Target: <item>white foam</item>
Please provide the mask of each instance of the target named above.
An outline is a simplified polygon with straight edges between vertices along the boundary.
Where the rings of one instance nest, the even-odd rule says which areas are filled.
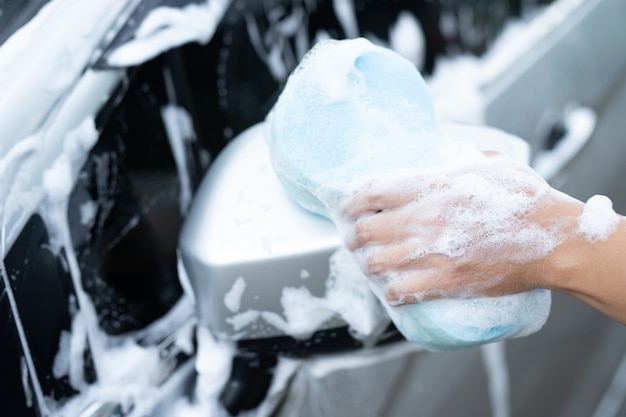
[[[65,356],[69,362],[68,377],[71,386],[80,391],[84,390],[87,386],[86,378],[84,374],[85,364],[85,352],[88,347],[87,334],[87,324],[85,318],[80,314],[76,314],[76,300],[70,299],[70,306],[73,316],[71,330],[71,336],[69,345],[66,351],[60,349],[56,355],[55,359]]]
[[[390,48],[414,64],[417,68],[421,68],[424,63],[426,52],[426,41],[424,33],[419,20],[411,13],[407,11],[401,11],[394,25],[390,28],[389,39]]]
[[[69,375],[70,369],[70,353],[69,355],[71,340],[71,333],[62,329],[59,339],[59,345],[57,354],[54,359],[52,371],[54,377],[58,379],[66,375]]]
[[[162,371],[162,364],[160,363],[159,350],[157,346],[145,347],[137,345],[132,339],[125,339],[118,345],[109,347],[103,357],[102,366],[98,374],[99,384],[106,385],[121,385],[127,387],[136,386],[139,388],[148,387],[154,384]],[[137,373],[138,368],[143,371]]]
[[[126,412],[132,409],[138,415],[148,415],[158,400],[161,389],[159,385],[171,370],[171,363],[161,357],[161,349],[159,345],[141,346],[137,344],[132,336],[111,337],[96,329],[96,334],[88,332],[88,321],[84,320],[85,308],[81,305],[81,312],[74,315],[71,332],[63,336],[54,364],[56,377],[68,375],[71,386],[80,393],[65,402],[56,403],[51,399],[47,402],[51,408],[50,416],[63,417],[71,415],[80,415],[89,404],[108,402],[118,405]],[[89,383],[85,380],[84,369],[84,359],[88,341],[88,335],[91,350],[96,343],[100,348],[97,359],[98,367],[96,383]],[[190,341],[182,340],[183,335],[177,334],[177,345],[190,345]]]
[[[492,417],[508,417],[511,415],[510,402],[510,381],[506,357],[506,348],[505,341],[501,341],[495,343],[487,344],[480,347],[488,382],[488,389],[492,412]]]
[[[609,237],[616,229],[619,222],[620,218],[613,209],[613,203],[608,197],[600,195],[595,195],[588,199],[584,206],[583,212],[578,219],[578,233],[584,236],[586,240],[592,243],[600,241],[606,241]]]
[[[479,164],[439,170],[421,174],[418,181],[407,180],[406,188],[420,196],[419,211],[414,213],[413,218],[415,224],[427,223],[433,219],[445,219],[446,225],[445,232],[434,241],[422,248],[423,254],[432,253],[442,253],[452,258],[481,251],[496,250],[504,245],[525,247],[524,251],[515,253],[512,261],[523,263],[540,258],[548,254],[560,241],[559,236],[537,227],[527,226],[523,217],[527,213],[532,212],[539,200],[547,195],[549,189],[543,180],[526,167],[520,165],[511,170],[512,162],[509,158],[494,157],[486,159]],[[429,230],[428,226],[413,231],[413,236],[428,235]],[[471,196],[471,200],[460,200],[460,196]]]
[[[58,254],[61,248],[65,246],[69,265],[72,269],[71,259],[73,252],[67,221],[67,201],[74,181],[87,153],[97,138],[97,132],[92,118],[87,118],[66,135],[62,144],[63,152],[43,174],[42,183],[34,186],[30,183],[26,186],[20,174],[25,171],[27,166],[37,161],[39,149],[46,149],[43,132],[38,133],[16,143],[0,160],[0,172],[4,183],[6,199],[0,206],[2,237],[2,251],[6,251],[6,241],[12,242],[18,229],[6,231],[6,226],[12,217],[18,216],[26,220],[38,206],[50,234],[50,243],[48,247]],[[7,289],[6,293],[11,304],[21,344],[25,354],[24,359],[30,375],[36,375],[35,365],[30,352],[29,342],[24,331],[12,291],[8,282],[4,263],[0,263],[0,270]],[[32,378],[34,396],[43,414],[48,414],[50,405],[44,400],[42,388],[37,378]],[[55,361],[57,365],[56,372],[63,372],[64,364]],[[13,222],[13,226],[22,225],[21,221]],[[70,362],[70,374],[73,366]],[[80,293],[80,288],[75,289]],[[70,377],[70,383],[74,382]]]
[[[480,79],[482,75],[483,62],[474,56],[463,55],[452,57],[443,57],[438,60],[433,74],[425,80],[432,95],[434,108],[439,121],[467,123],[479,125],[484,124],[486,119],[485,112],[485,100]]]
[[[230,373],[230,368],[235,351],[232,346],[222,343],[217,342],[206,328],[199,327],[197,331],[198,344],[198,348],[196,360],[196,370],[198,374],[195,390],[195,397],[194,402],[195,406],[187,407],[188,412],[194,409],[201,409],[206,411],[201,415],[208,416],[212,416],[225,415],[223,410],[218,400],[219,393],[226,382]],[[172,415],[181,416],[184,414],[174,413]]]
[[[283,332],[296,338],[309,338],[313,332],[319,329],[323,323],[329,320],[334,316],[334,312],[329,308],[325,299],[313,296],[306,287],[287,287],[282,290],[281,302],[284,318],[276,313],[268,311],[264,311],[260,314],[266,321]]]
[[[234,313],[238,312],[240,308],[241,304],[241,299],[245,290],[247,285],[243,277],[238,277],[233,284],[230,290],[225,294],[224,299],[224,303],[229,310]]]
[[[30,387],[29,379],[29,373],[28,366],[24,357],[22,357],[20,361],[21,377],[23,389],[25,397],[26,405],[27,408],[31,408],[33,405],[33,396],[34,398],[33,392]]]
[[[230,4],[231,0],[208,0],[201,4],[192,3],[181,8],[164,6],[158,7],[151,11],[141,23],[132,40],[113,51],[107,60],[108,64],[120,67],[138,65],[169,49],[191,42],[206,43],[211,39],[222,17]]]
[[[268,27],[263,35],[256,21],[251,15],[247,15],[245,21],[250,42],[259,58],[263,61],[270,73],[276,81],[281,82],[286,78],[290,69],[296,64],[295,60],[301,58],[307,48],[302,46],[304,40],[306,29],[304,22],[306,14],[301,6],[294,5],[289,15],[281,13],[279,18],[271,14],[268,16]],[[295,52],[290,49],[290,44],[281,40],[294,35],[297,39]],[[220,93],[226,93],[225,87]],[[304,51],[298,51],[298,49],[304,49]],[[282,41],[277,41],[277,37]],[[223,103],[227,103],[225,98]]]
[[[15,60],[19,53],[27,49],[30,42],[33,42],[32,38],[42,24],[56,6],[55,2],[49,2],[44,4],[34,17],[28,22],[22,26],[14,33],[1,45],[0,62],[0,78],[2,78],[4,69]]]
[[[388,323],[388,319],[383,308],[369,288],[369,284],[355,259],[345,247],[340,247],[330,259],[330,276],[327,282],[327,297],[333,308],[352,329],[357,337],[366,338],[374,334]]]
[[[162,361],[157,347],[142,347],[136,344],[132,335],[115,338],[108,336],[99,328],[95,308],[83,288],[80,270],[71,239],[67,215],[68,203],[74,184],[91,148],[98,138],[93,117],[88,117],[63,137],[62,151],[43,173],[41,181],[29,182],[26,187],[19,177],[31,163],[40,163],[46,159],[40,150],[47,150],[45,131],[16,143],[0,160],[0,169],[7,198],[0,206],[3,233],[2,250],[6,252],[5,241],[13,242],[14,230],[4,231],[11,215],[30,216],[35,210],[39,211],[49,232],[50,242],[46,247],[56,254],[65,254],[59,258],[71,276],[76,294],[68,300],[68,309],[73,316],[71,330],[60,332],[58,351],[53,362],[52,373],[57,378],[67,376],[70,384],[79,393],[66,401],[57,403],[53,398],[45,398],[38,378],[30,378],[29,390],[43,415],[56,416],[79,415],[90,402],[105,401],[120,402],[124,409],[140,410],[153,405],[159,389],[158,384],[170,369],[170,365]],[[24,353],[24,362],[29,375],[36,375],[36,368],[29,347],[29,341],[22,326],[12,291],[5,291],[11,304]],[[85,353],[88,348],[91,352],[98,377],[96,384],[88,384],[85,374]],[[93,222],[95,211],[95,202],[87,201],[81,205],[81,222]],[[4,263],[0,262],[0,271],[6,287],[10,289]]]
[[[357,39],[348,46],[340,41],[330,40],[319,44],[319,47],[313,48],[303,59],[294,73],[296,74],[301,71],[311,71],[307,77],[311,82],[302,84],[310,91],[302,91],[304,97],[314,93],[314,90],[321,89],[321,93],[329,103],[356,98],[357,91],[347,86],[347,77],[360,77],[354,70],[354,62],[359,56],[372,50],[371,44],[363,39]],[[324,48],[320,46],[326,43],[336,46],[336,48]],[[318,65],[319,60],[334,64],[330,65]],[[336,74],[342,74],[339,78]]]
[[[81,224],[87,226],[92,225],[96,215],[98,207],[95,201],[90,200],[80,205],[80,220]]]
[[[342,27],[346,38],[356,38],[359,34],[358,22],[357,22],[353,0],[333,0],[333,7],[335,15]]]
[[[86,159],[89,151],[98,139],[99,135],[93,118],[87,117],[77,127],[66,135],[63,144],[63,151],[53,163],[51,167],[43,172],[43,190],[45,198],[41,211],[42,217],[48,221],[46,225],[50,234],[50,244],[55,253],[67,242],[70,242],[67,225],[66,217],[68,200],[78,174]]]
[[[168,104],[161,109],[161,114],[178,173],[178,179],[180,183],[180,190],[179,197],[181,214],[185,216],[191,203],[192,195],[192,188],[190,182],[190,174],[188,171],[188,165],[186,161],[187,143],[195,141],[196,137],[191,116],[184,108],[173,104]],[[168,70],[166,79],[168,86],[172,83],[170,74]]]
[[[351,254],[343,247],[337,250],[330,260],[330,275],[326,283],[326,292],[324,297],[314,297],[305,287],[295,288],[284,288],[281,299],[285,320],[281,320],[275,316],[271,318],[272,322],[288,334],[298,337],[308,337],[325,322],[333,317],[339,317],[348,324],[355,337],[363,339],[371,336],[388,322],[385,312],[370,290],[368,283]]]
[[[370,290],[369,285],[354,258],[347,249],[341,247],[330,258],[330,274],[326,282],[326,291],[323,297],[313,296],[306,286],[298,287],[284,287],[281,296],[282,315],[272,311],[262,311],[250,309],[236,314],[225,320],[233,326],[233,330],[237,332],[255,323],[260,319],[280,330],[284,333],[296,338],[308,338],[325,323],[334,318],[341,318],[349,327],[355,337],[365,340],[373,337],[388,324],[389,320],[383,308]]]
[[[35,134],[16,143],[0,158],[0,177],[2,181],[0,185],[0,194],[7,197],[0,203],[1,235],[0,248],[5,256],[8,249],[7,245],[12,243],[16,238],[27,218],[41,200],[42,194],[41,189],[34,189],[25,183],[26,179],[24,175],[20,175],[25,165],[31,164],[42,144],[42,135]],[[18,221],[13,218],[18,218]]]
[[[234,331],[239,331],[258,319],[261,315],[260,311],[250,309],[243,312],[234,315],[226,319],[227,323],[232,324]]]

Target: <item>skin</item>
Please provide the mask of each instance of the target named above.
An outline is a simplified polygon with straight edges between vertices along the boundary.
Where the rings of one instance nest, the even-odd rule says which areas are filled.
[[[573,296],[625,325],[626,323],[626,221],[621,215],[616,228],[605,241],[590,242],[577,231],[579,217],[583,211],[583,203],[544,184],[535,189],[536,174],[529,169],[508,168],[505,163],[496,168],[501,170],[516,169],[511,173],[516,179],[528,175],[528,187],[521,191],[536,199],[531,210],[523,215],[512,213],[516,218],[510,223],[515,230],[487,230],[478,217],[474,224],[467,222],[462,225],[472,235],[466,245],[469,249],[459,254],[447,255],[440,252],[433,243],[445,236],[451,226],[451,215],[435,217],[432,213],[451,213],[449,207],[463,206],[468,208],[477,203],[471,194],[439,195],[445,187],[425,184],[418,177],[406,182],[369,183],[350,198],[343,211],[344,238],[349,249],[357,255],[364,273],[385,288],[386,299],[392,306],[439,298],[458,298],[511,294],[538,288],[545,288]],[[507,242],[506,236],[519,235],[530,229],[542,231],[556,239],[557,244],[537,256],[520,260],[520,255],[529,251],[529,243]],[[505,239],[495,244],[485,244],[480,238],[487,233],[493,236],[502,233]],[[521,192],[505,188],[500,191],[506,194]],[[447,176],[453,182],[456,173]],[[507,195],[493,196],[494,201]]]

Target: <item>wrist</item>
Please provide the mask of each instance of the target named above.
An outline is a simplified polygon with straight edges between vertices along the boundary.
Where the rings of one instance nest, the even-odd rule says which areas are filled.
[[[574,281],[587,259],[590,255],[586,252],[589,248],[583,237],[577,233],[578,221],[584,209],[584,204],[580,201],[552,189],[550,194],[536,214],[538,218],[534,219],[539,226],[546,230],[552,230],[555,235],[556,245],[546,256],[532,263],[530,270],[529,279],[533,287],[550,289],[555,291],[564,292],[571,286],[577,286],[569,281]]]
[[[541,281],[542,287],[572,296],[622,322],[626,322],[626,267],[626,220],[621,216],[617,216],[618,220],[616,226],[604,239],[596,240],[591,240],[578,230],[580,214],[573,229],[562,244],[555,248],[553,252],[541,261],[542,276]]]

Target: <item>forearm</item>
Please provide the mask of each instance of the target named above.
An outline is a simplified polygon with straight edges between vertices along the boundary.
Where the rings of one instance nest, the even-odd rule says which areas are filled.
[[[570,295],[580,300],[622,323],[626,325],[626,219],[621,217],[615,229],[606,240],[596,241],[592,243],[582,235],[575,233],[561,245],[555,249],[553,253],[540,263],[543,285],[549,289]]]

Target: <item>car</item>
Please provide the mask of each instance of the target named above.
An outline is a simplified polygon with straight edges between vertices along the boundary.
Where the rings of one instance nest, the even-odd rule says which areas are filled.
[[[530,144],[530,163],[556,187],[584,201],[595,193],[610,196],[617,212],[626,212],[626,197],[621,188],[626,146],[620,138],[626,104],[626,33],[626,4],[619,0],[487,1],[195,0],[11,0],[0,2],[0,157],[2,280],[0,294],[0,404],[9,416],[167,416],[225,408],[230,414],[291,416],[343,415],[400,416],[513,415],[616,416],[623,412],[626,335],[620,325],[575,300],[554,293],[551,318],[540,332],[525,338],[450,352],[427,352],[404,340],[391,324],[372,345],[356,338],[342,319],[324,323],[310,338],[298,339],[276,329],[246,338],[223,337],[209,325],[214,307],[235,285],[224,285],[210,305],[198,296],[197,277],[188,276],[181,254],[181,232],[207,178],[224,183],[220,164],[257,158],[246,151],[229,160],[232,150],[264,122],[288,75],[317,39],[362,36],[401,52],[423,72],[442,120],[489,125],[522,137]],[[334,240],[323,255],[303,248],[302,255],[311,264],[295,282],[322,296]],[[265,293],[277,315],[284,282],[274,280]],[[269,280],[286,265],[279,262],[271,268],[258,268],[259,279]],[[229,167],[231,172],[250,172],[246,165]],[[241,177],[238,184],[255,184]]]

